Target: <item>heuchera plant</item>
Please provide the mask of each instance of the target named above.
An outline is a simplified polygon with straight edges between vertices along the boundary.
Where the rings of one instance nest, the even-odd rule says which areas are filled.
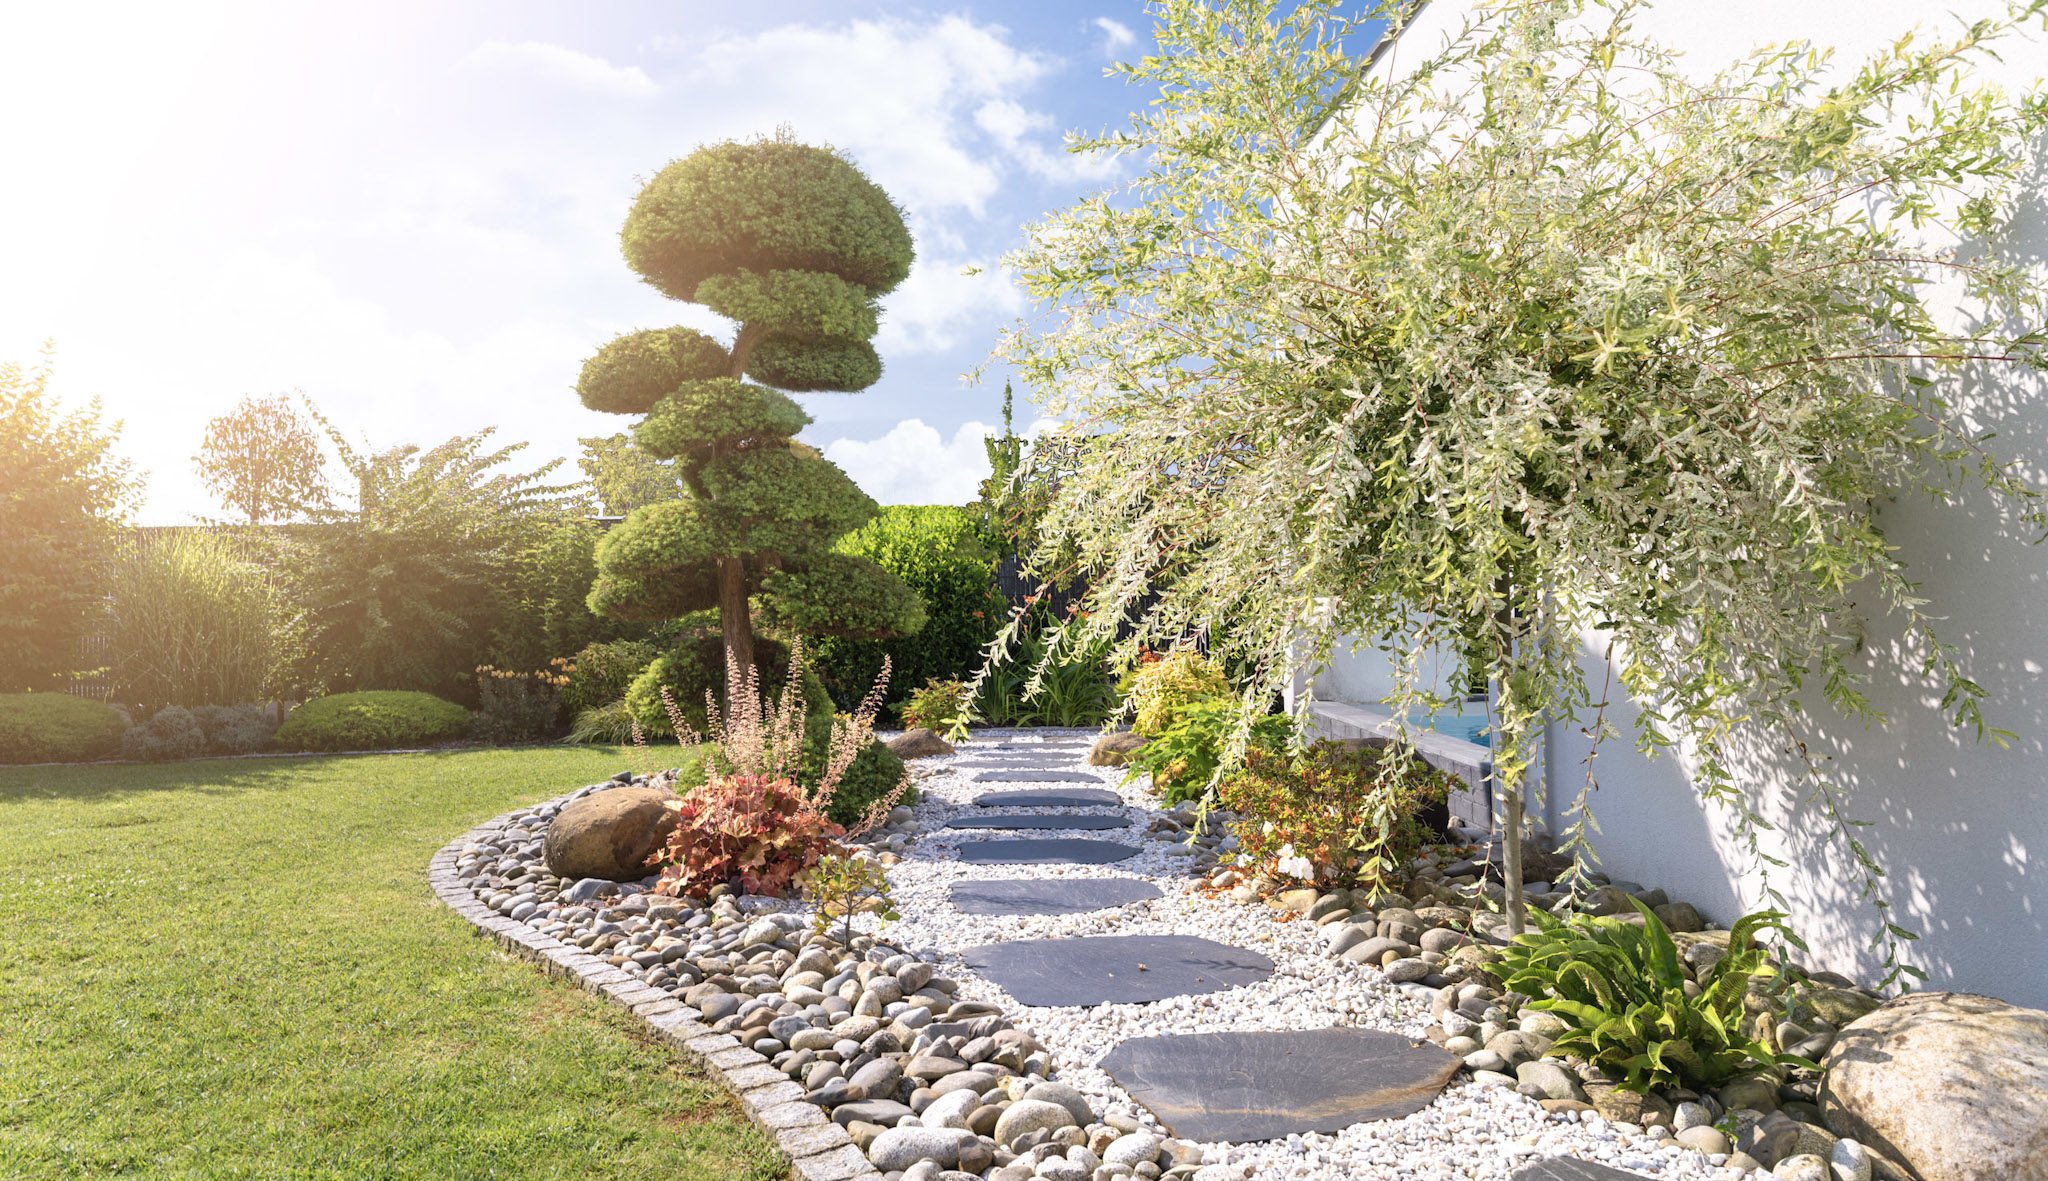
[[[850,833],[827,816],[841,777],[872,738],[872,721],[888,679],[888,663],[858,711],[835,716],[823,772],[816,787],[807,790],[794,779],[805,750],[804,655],[800,642],[793,642],[789,672],[783,691],[772,701],[763,693],[757,668],[730,658],[727,662],[729,714],[721,712],[713,695],[705,694],[712,747],[706,753],[707,782],[667,806],[679,819],[666,844],[649,862],[662,868],[656,891],[672,895],[700,894],[712,886],[737,882],[746,893],[780,895],[826,857],[844,853],[838,842]],[[851,830],[855,835],[879,824],[903,793],[907,779],[875,800]],[[686,749],[701,741],[664,688],[663,701]]]

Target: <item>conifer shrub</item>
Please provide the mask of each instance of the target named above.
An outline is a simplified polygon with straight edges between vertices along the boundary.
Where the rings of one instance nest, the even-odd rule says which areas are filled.
[[[470,727],[470,714],[459,705],[420,691],[372,690],[330,695],[306,702],[291,713],[276,734],[276,745],[285,750],[330,751],[398,749],[436,744],[464,736]]]
[[[59,693],[28,693],[0,694],[0,763],[80,762],[110,757],[117,753],[129,724],[122,714],[103,703]]]
[[[180,706],[173,705],[162,708],[146,722],[128,729],[122,738],[122,756],[130,760],[148,762],[170,762],[198,757],[206,752],[207,743],[204,731],[192,712]]]

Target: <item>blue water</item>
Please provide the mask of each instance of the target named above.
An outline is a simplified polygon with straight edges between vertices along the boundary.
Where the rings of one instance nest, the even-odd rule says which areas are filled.
[[[1445,710],[1433,716],[1410,715],[1411,725],[1447,736],[1460,739],[1484,747],[1489,745],[1487,733],[1488,724],[1483,703],[1473,702],[1465,708],[1473,712]]]

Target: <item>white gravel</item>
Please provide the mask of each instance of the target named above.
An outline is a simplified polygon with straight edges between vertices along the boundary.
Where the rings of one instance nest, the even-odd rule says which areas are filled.
[[[960,996],[995,1004],[1049,1048],[1060,1079],[1087,1094],[1105,1112],[1119,1112],[1151,1125],[1152,1117],[1095,1064],[1123,1039],[1161,1034],[1364,1026],[1420,1037],[1428,1024],[1427,1001],[1384,981],[1378,972],[1330,957],[1309,922],[1276,920],[1266,908],[1202,897],[1170,841],[1152,839],[1145,831],[1157,802],[1145,780],[1122,786],[1122,768],[1087,768],[1082,761],[1092,730],[980,733],[951,757],[921,760],[915,817],[923,832],[890,875],[900,920],[880,932],[883,938],[941,964],[941,972],[961,982]],[[1690,1150],[1665,1149],[1633,1126],[1547,1115],[1535,1102],[1501,1086],[1485,1087],[1461,1075],[1434,1104],[1406,1118],[1355,1125],[1333,1136],[1311,1135],[1255,1144],[1207,1146],[1206,1162],[1238,1165],[1256,1179],[1356,1178],[1362,1181],[1503,1181],[1531,1158],[1565,1154],[1671,1181],[1723,1181],[1744,1176]],[[1051,1008],[1027,1008],[965,966],[960,953],[975,945],[1011,940],[1110,934],[1192,934],[1258,951],[1275,961],[1275,975],[1256,985],[1153,1003]],[[978,757],[997,744],[1047,746],[1068,755],[1057,767],[1089,772],[1125,799],[1132,828],[1013,832],[947,829],[944,824],[984,791],[1086,787],[1082,783],[974,783],[974,776],[1003,764]],[[1088,914],[1047,918],[965,915],[949,904],[948,887],[958,879],[1127,877],[1151,882],[1164,897]],[[962,840],[1075,837],[1139,845],[1138,856],[1104,866],[965,864],[952,857]]]

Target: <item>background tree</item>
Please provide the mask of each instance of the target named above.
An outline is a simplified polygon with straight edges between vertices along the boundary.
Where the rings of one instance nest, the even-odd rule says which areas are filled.
[[[116,528],[133,507],[140,486],[129,465],[112,454],[120,424],[101,422],[97,401],[78,413],[64,414],[48,386],[52,368],[47,351],[40,366],[28,370],[15,363],[0,364],[0,692],[61,689],[63,679],[82,669],[81,637],[98,615],[105,559]]]
[[[587,505],[572,486],[546,484],[559,459],[529,472],[501,470],[525,445],[488,448],[490,430],[449,440],[433,448],[401,447],[375,453],[360,453],[330,426],[326,431],[358,489],[355,508],[315,510],[311,525],[295,533],[288,562],[289,598],[300,610],[296,674],[301,686],[328,692],[359,689],[417,689],[464,701],[474,695],[474,667],[494,659],[494,640],[528,635],[541,620],[506,626],[519,609],[519,588],[556,586],[564,580],[528,568],[546,557],[532,552],[547,529],[587,525],[574,519]],[[571,654],[585,639],[565,632],[558,655]]]
[[[667,166],[643,188],[621,231],[624,256],[645,281],[671,298],[703,304],[738,324],[731,348],[684,327],[642,331],[619,337],[585,363],[577,390],[591,409],[645,415],[633,432],[635,444],[653,457],[672,459],[687,496],[640,507],[601,541],[592,607],[623,618],[664,619],[716,608],[725,650],[744,663],[754,663],[752,599],[768,621],[798,634],[879,637],[917,630],[923,608],[902,581],[871,560],[830,550],[834,540],[872,517],[877,507],[842,471],[793,437],[812,420],[784,391],[857,391],[879,380],[882,364],[869,341],[878,326],[877,299],[906,277],[914,251],[900,212],[883,191],[835,151],[777,139],[709,146]]]
[[[1147,160],[1132,200],[1093,200],[1047,219],[1013,263],[1052,315],[1001,349],[1071,427],[1078,460],[1041,521],[1040,567],[1076,554],[1091,608],[1072,628],[1107,639],[1131,612],[1122,655],[1225,618],[1211,640],[1252,670],[1237,739],[1299,667],[1316,667],[1342,637],[1360,637],[1392,658],[1399,705],[1433,705],[1432,654],[1475,662],[1492,683],[1510,927],[1520,926],[1521,783],[1548,720],[1609,737],[1604,702],[1580,673],[1581,636],[1604,636],[1621,688],[1639,703],[1638,746],[1685,745],[1695,785],[1754,834],[1761,819],[1731,767],[1731,740],[1761,728],[1774,746],[1804,751],[1809,695],[1853,718],[1882,722],[1860,687],[1886,653],[1858,652],[1859,610],[1889,610],[1906,633],[1889,676],[1924,683],[1958,725],[1985,736],[1979,697],[1872,511],[1881,498],[1919,489],[1944,502],[1968,482],[1987,488],[2031,528],[2045,524],[2038,493],[1994,454],[1950,395],[1989,362],[2042,366],[2048,290],[1995,247],[2048,105],[1973,82],[1971,60],[2045,6],[2037,0],[1933,42],[1908,37],[1856,70],[1834,72],[1804,45],[1767,47],[1701,85],[1629,28],[1640,3],[1554,0],[1488,8],[1396,78],[1356,72],[1333,1],[1169,0],[1160,6],[1162,52],[1131,69],[1164,91],[1132,128],[1085,145]],[[1882,913],[1881,869],[1845,825],[1834,783],[1814,764],[1810,814],[1836,826]],[[1920,298],[1934,285],[1965,303],[1951,330]],[[1878,936],[1896,976],[1904,932],[1887,920]],[[1932,249],[1923,226],[1972,246]],[[1585,846],[1584,793],[1570,837]]]
[[[580,438],[583,453],[578,462],[607,516],[625,516],[637,508],[680,497],[683,492],[674,464],[651,455],[636,445],[629,436],[620,433],[609,436]]]
[[[287,519],[331,504],[320,441],[311,422],[300,415],[285,394],[265,397],[245,397],[231,412],[209,421],[201,449],[193,459],[207,487],[227,507],[244,515],[253,526],[268,520]]]

